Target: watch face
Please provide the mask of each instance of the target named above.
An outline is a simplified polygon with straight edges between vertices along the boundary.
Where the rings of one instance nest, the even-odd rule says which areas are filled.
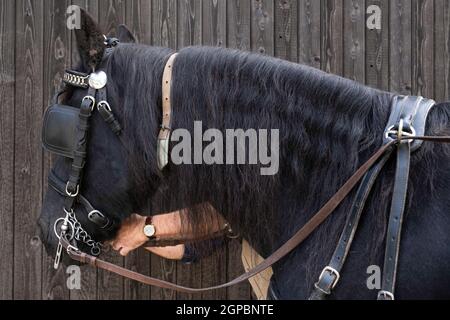
[[[146,225],[144,228],[144,233],[148,238],[149,236],[149,238],[154,236],[156,232],[155,227],[152,225]]]

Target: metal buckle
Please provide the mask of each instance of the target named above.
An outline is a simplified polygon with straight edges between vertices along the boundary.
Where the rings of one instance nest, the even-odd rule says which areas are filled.
[[[414,141],[412,140],[401,140],[404,136],[411,137],[412,137],[416,136],[416,132],[415,128],[411,125],[409,127],[409,132],[405,130],[404,121],[405,120],[401,119],[398,125],[394,125],[388,128],[388,129],[385,133],[385,138],[389,140],[393,141],[397,140],[402,143],[408,142],[410,143]]]
[[[340,273],[335,269],[329,266],[325,267],[319,277],[319,280],[315,285],[316,288],[321,291],[328,295],[332,293],[330,292],[326,292],[321,288],[318,285],[321,281],[325,275],[326,272],[330,273],[330,274],[335,276],[336,278],[333,282],[330,289],[333,290],[336,286],[340,279]]]
[[[378,293],[378,300],[388,300],[395,301],[394,294],[388,291],[383,290]]]
[[[96,214],[102,218],[106,220],[106,221],[105,225],[101,226],[98,226],[102,229],[104,229],[108,226],[109,222],[108,218],[103,214],[100,211],[96,210],[92,210],[88,215],[88,219],[95,224],[98,224],[94,222],[94,220],[93,215]]]
[[[82,100],[83,103],[86,100],[90,100],[91,102],[91,111],[93,111],[95,107],[96,103],[96,102],[95,98],[89,95],[87,96],[85,96]]]
[[[68,196],[72,198],[74,198],[78,196],[79,194],[79,185],[77,185],[76,192],[74,193],[69,192],[68,187],[69,189],[69,182],[67,182],[66,186],[65,191],[67,195]]]
[[[103,106],[107,111],[112,112],[112,110],[108,102],[106,101],[100,101],[97,106],[97,110],[98,109]]]

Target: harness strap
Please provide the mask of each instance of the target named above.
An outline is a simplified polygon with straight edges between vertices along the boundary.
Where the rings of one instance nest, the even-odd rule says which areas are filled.
[[[397,165],[393,195],[387,233],[385,257],[383,271],[382,289],[378,295],[378,300],[394,300],[394,293],[397,267],[398,263],[400,244],[401,233],[407,193],[410,167],[411,149],[411,142],[405,141],[398,146],[397,157]]]
[[[340,275],[351,247],[366,202],[377,178],[391,156],[393,150],[389,150],[385,155],[364,177],[359,188],[349,216],[348,217],[343,231],[339,240],[338,244],[328,265],[322,272],[309,299],[310,300],[324,300],[330,295],[340,279]]]
[[[170,56],[165,66],[162,79],[162,120],[161,129],[159,133],[158,140],[157,152],[158,166],[160,170],[164,169],[167,165],[169,160],[169,142],[171,131],[172,120],[171,113],[172,115],[171,104],[171,96],[172,74],[173,67],[175,59],[178,54],[179,53],[175,53]]]

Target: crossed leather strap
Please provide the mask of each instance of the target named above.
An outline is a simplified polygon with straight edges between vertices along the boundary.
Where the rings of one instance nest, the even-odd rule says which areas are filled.
[[[281,260],[296,248],[316,230],[335,210],[349,194],[372,167],[384,156],[403,141],[408,140],[413,141],[418,140],[430,142],[450,143],[450,136],[409,136],[405,137],[401,137],[383,146],[365,163],[359,168],[356,172],[330,200],[289,240],[260,264],[248,272],[225,284],[207,288],[189,288],[141,274],[121,267],[97,258],[91,255],[82,252],[77,248],[73,246],[64,238],[61,239],[61,243],[71,258],[79,262],[114,273],[121,276],[144,284],[191,294],[226,288],[243,282],[262,272]]]

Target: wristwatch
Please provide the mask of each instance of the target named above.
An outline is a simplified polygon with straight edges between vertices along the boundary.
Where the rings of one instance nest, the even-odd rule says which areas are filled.
[[[151,217],[147,217],[145,223],[143,231],[146,236],[150,239],[154,239],[156,234],[156,230],[154,225],[152,223],[152,217],[150,216]]]

